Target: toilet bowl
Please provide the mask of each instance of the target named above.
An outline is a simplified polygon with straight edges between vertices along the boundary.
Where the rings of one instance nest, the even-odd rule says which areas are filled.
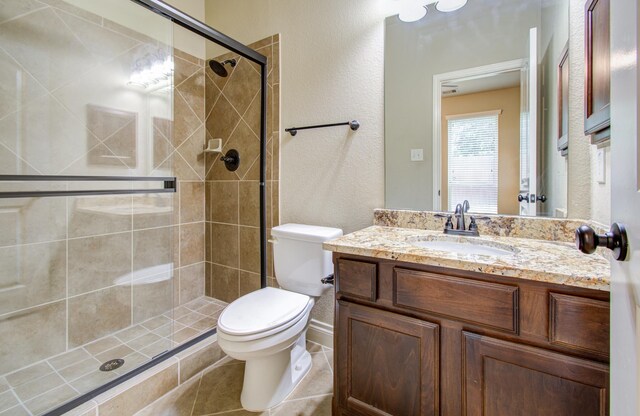
[[[320,279],[332,273],[333,269],[330,254],[322,249],[322,242],[343,235],[340,229],[294,224],[286,224],[272,229],[274,240],[274,265],[278,282],[282,288],[263,288],[245,295],[231,303],[220,316],[218,322],[218,341],[222,350],[232,358],[246,362],[241,402],[243,408],[249,411],[262,411],[277,405],[285,399],[308,372],[311,367],[311,357],[306,348],[306,333],[315,299],[331,286],[321,284]]]

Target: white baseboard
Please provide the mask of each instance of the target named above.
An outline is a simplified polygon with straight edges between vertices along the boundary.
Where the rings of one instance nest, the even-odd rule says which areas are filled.
[[[319,321],[315,319],[311,319],[307,332],[307,340],[314,342],[329,348],[333,348],[333,326],[329,324]]]

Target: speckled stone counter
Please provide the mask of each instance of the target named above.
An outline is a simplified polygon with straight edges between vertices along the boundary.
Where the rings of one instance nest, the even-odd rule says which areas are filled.
[[[481,235],[524,238],[542,240],[572,242],[575,237],[575,231],[581,224],[588,224],[597,232],[601,234],[608,230],[596,222],[573,219],[501,215],[479,214],[481,218],[477,222],[478,228]],[[451,213],[428,211],[394,210],[386,209],[375,209],[374,214],[374,225],[392,227],[421,229],[437,231],[444,229],[445,219],[437,216],[444,214],[453,215]],[[467,218],[477,214],[467,213]]]
[[[464,270],[571,286],[605,291],[609,290],[610,269],[608,260],[600,254],[586,255],[578,251],[573,243],[487,235],[478,237],[463,237],[446,235],[441,231],[436,231],[411,228],[400,228],[380,226],[372,226],[325,243],[323,248],[335,252]],[[435,240],[479,244],[509,250],[510,254],[498,257],[486,255],[468,254],[430,249],[416,246],[414,242]]]

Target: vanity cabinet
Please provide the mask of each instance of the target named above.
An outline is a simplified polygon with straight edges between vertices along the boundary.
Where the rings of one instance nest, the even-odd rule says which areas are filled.
[[[609,292],[459,270],[405,263],[391,260],[334,253],[336,282],[334,415],[597,415],[608,415],[609,351]]]

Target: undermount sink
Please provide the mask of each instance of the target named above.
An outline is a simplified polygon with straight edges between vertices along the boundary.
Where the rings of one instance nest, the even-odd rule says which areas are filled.
[[[509,246],[491,242],[492,243],[487,243],[480,241],[469,242],[434,240],[423,241],[416,241],[412,243],[415,246],[428,249],[446,252],[451,252],[459,254],[492,256],[495,257],[510,256],[515,254],[517,250]]]

